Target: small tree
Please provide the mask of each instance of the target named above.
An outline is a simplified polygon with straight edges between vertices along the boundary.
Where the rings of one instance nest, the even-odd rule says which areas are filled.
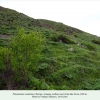
[[[17,36],[13,36],[10,40],[9,44],[7,48],[3,48],[1,51],[3,52],[3,56],[0,59],[2,58],[2,67],[4,64],[6,69],[7,75],[7,88],[9,89],[13,89],[13,85],[20,82],[19,86],[17,87],[19,88],[21,84],[23,86],[21,87],[26,87],[27,83],[27,81],[31,75],[32,73],[34,76],[34,72],[38,69],[36,65],[39,59],[40,54],[42,50],[43,46],[45,40],[40,33],[34,32],[30,32],[29,34],[25,34],[25,30],[23,29],[19,29],[18,32],[19,33],[15,35]]]
[[[26,87],[26,83],[28,79],[31,74],[31,71],[33,75],[34,74],[33,72],[37,70],[37,69],[36,65],[39,59],[39,56],[43,47],[44,39],[43,39],[41,34],[36,32],[30,32],[30,34],[25,34],[25,30],[23,29],[21,29],[15,37],[11,38],[9,48],[10,46],[10,49],[12,53],[12,61],[11,59],[12,66],[12,70],[16,73],[15,78],[16,80],[14,81],[22,81],[22,85]]]

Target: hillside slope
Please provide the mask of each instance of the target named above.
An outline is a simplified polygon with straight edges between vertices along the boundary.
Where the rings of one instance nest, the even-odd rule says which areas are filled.
[[[43,50],[41,54],[41,57],[38,63],[38,70],[35,72],[34,81],[33,83],[29,82],[27,87],[25,88],[21,83],[17,83],[17,89],[28,89],[48,89],[67,90],[85,90],[83,89],[90,90],[99,90],[100,88],[100,37],[98,37],[82,31],[78,29],[65,25],[62,23],[60,23],[52,21],[40,19],[34,19],[16,11],[7,8],[1,7],[0,8],[0,46],[6,47],[9,37],[17,33],[17,28],[24,28],[27,34],[31,30],[35,32],[41,32],[42,34],[46,39],[46,43]],[[7,89],[6,84],[7,82],[3,79],[3,75],[1,74],[5,73],[0,69],[0,89]],[[38,84],[42,85],[38,87],[37,83]]]

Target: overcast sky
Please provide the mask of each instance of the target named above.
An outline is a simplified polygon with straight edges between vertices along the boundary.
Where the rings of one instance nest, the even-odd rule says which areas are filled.
[[[0,6],[1,6],[13,9],[17,11],[25,14],[31,17],[38,19],[46,19],[55,21],[64,23],[65,24],[70,26],[75,27],[89,33],[100,36],[100,0],[0,0]]]

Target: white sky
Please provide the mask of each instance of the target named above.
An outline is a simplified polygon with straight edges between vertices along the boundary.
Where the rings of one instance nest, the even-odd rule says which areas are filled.
[[[1,6],[13,9],[17,11],[25,14],[31,17],[38,19],[46,19],[55,21],[64,23],[65,24],[70,26],[75,27],[89,33],[100,36],[100,0],[0,0],[0,6]]]

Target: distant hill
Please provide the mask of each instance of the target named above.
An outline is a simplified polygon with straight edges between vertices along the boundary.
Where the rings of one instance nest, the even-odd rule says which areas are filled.
[[[26,89],[36,89],[41,90],[45,89],[64,90],[99,90],[100,88],[100,37],[98,37],[82,31],[78,29],[65,25],[62,23],[47,20],[39,19],[35,19],[27,16],[27,15],[17,12],[17,11],[6,8],[0,6],[0,46],[5,47],[7,46],[7,42],[10,36],[15,35],[17,32],[17,28],[24,28],[27,34],[31,31],[37,32],[41,32],[42,34],[46,39],[46,43],[43,50],[41,54],[41,58],[37,65],[39,69],[37,71],[33,77],[35,77],[35,82],[39,83],[39,82],[43,85],[41,87],[37,87],[37,86],[34,82],[33,86],[31,83],[27,83],[29,87],[26,87]],[[6,86],[6,82],[4,78],[3,80],[3,73],[1,69],[0,72],[0,89],[7,89]],[[20,82],[17,84],[19,88],[16,89],[24,89],[19,87],[21,86]],[[41,82],[41,80],[45,80],[43,84]]]

